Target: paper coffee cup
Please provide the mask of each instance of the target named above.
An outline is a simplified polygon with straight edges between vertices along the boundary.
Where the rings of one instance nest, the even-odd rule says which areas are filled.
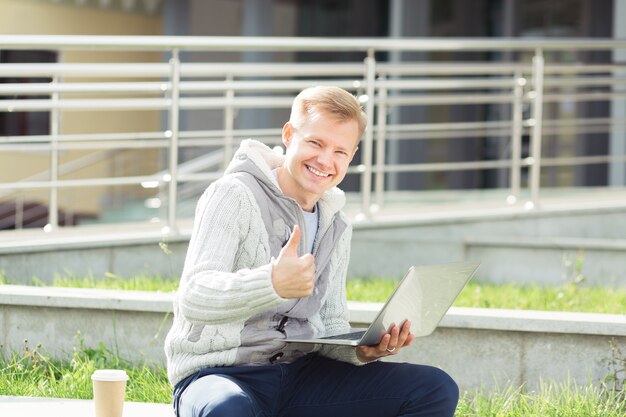
[[[94,371],[91,377],[93,384],[93,391],[96,417],[122,417],[125,396],[126,384],[129,378],[124,370],[104,369]]]

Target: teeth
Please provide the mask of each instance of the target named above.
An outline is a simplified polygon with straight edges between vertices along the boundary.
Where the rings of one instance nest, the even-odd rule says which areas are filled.
[[[306,167],[310,170],[308,171],[310,171],[316,175],[322,177],[328,177],[329,175],[330,174],[320,172],[313,168],[309,166]]]

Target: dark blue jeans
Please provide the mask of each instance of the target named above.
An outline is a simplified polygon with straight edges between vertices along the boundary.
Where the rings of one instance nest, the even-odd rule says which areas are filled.
[[[289,416],[308,417],[339,417],[354,416],[367,417],[406,416],[453,417],[459,396],[457,384],[444,372],[433,367],[403,363],[377,362],[359,366],[332,360],[316,354],[310,354],[292,363],[263,366],[223,367],[204,369],[178,383],[174,390],[174,406],[179,417],[235,416],[242,417],[285,417]]]

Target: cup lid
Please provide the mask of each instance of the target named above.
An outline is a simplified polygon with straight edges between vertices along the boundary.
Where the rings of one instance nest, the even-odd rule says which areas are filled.
[[[125,370],[109,369],[102,369],[94,371],[91,377],[92,380],[103,381],[127,381],[129,378]]]

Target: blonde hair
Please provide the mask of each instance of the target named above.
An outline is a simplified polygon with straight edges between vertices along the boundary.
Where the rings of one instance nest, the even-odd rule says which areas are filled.
[[[300,92],[296,97],[293,102],[289,121],[295,126],[299,126],[302,118],[309,117],[316,113],[321,113],[339,121],[357,120],[359,129],[359,139],[365,131],[367,123],[367,118],[359,102],[352,94],[341,88],[333,86],[317,86],[308,88]]]

